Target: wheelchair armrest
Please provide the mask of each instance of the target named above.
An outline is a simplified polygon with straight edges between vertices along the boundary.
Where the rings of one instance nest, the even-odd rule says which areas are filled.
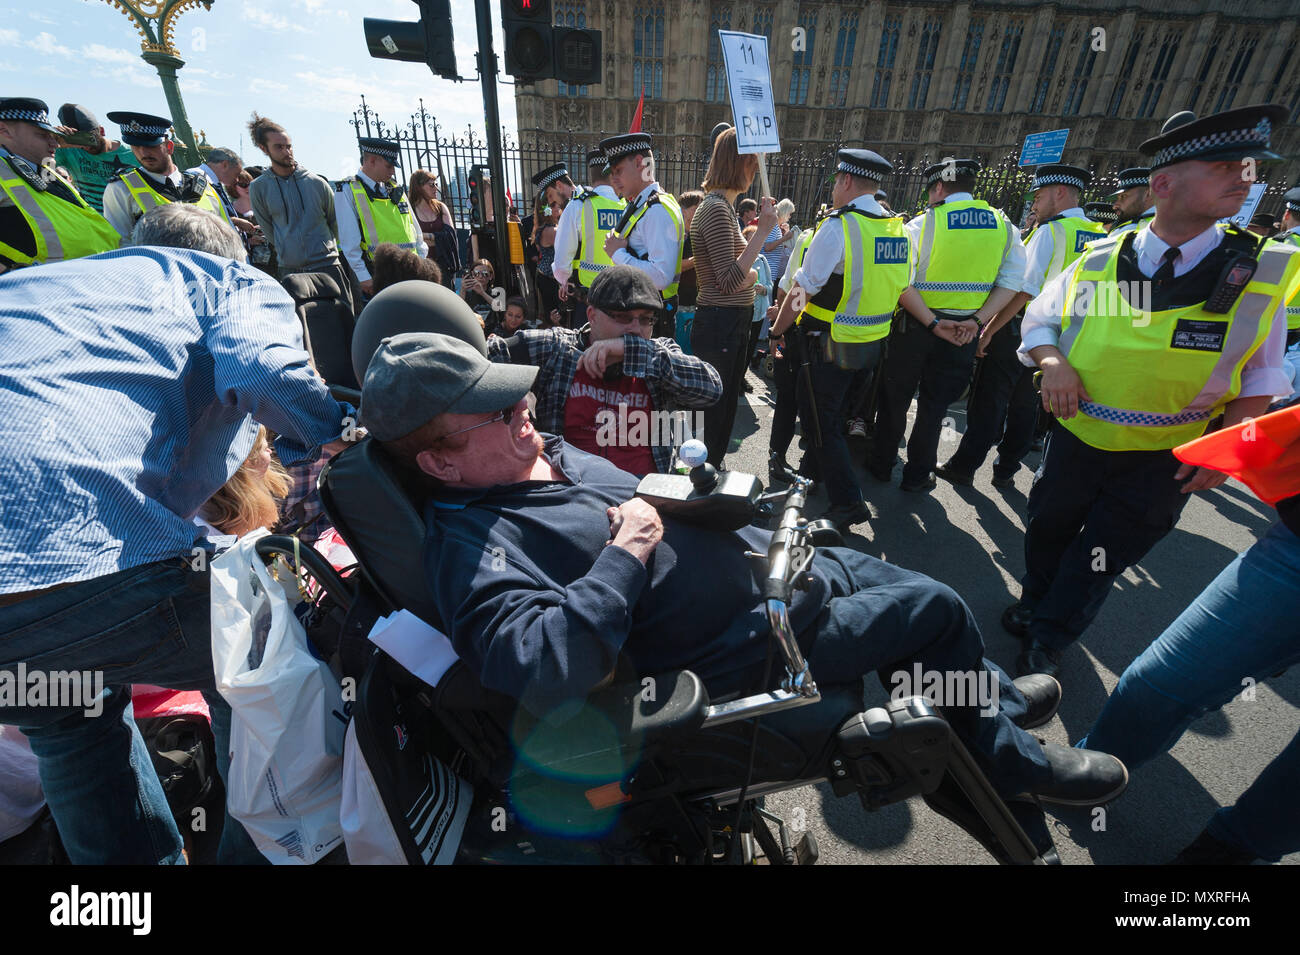
[[[646,742],[681,739],[694,734],[702,727],[710,699],[701,679],[690,670],[677,670],[644,679],[640,682],[616,684],[589,697],[589,704],[609,717],[623,738],[639,739]]]

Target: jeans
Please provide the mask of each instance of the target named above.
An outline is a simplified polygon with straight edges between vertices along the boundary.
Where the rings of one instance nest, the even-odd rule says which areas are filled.
[[[1243,690],[1243,678],[1262,680],[1300,661],[1300,627],[1296,618],[1296,596],[1300,589],[1300,538],[1280,522],[1218,575],[1195,600],[1126,670],[1091,730],[1077,746],[1111,753],[1133,769],[1172,747],[1194,719],[1221,706]],[[1275,863],[1283,855],[1300,850],[1300,813],[1295,812],[1296,794],[1300,789],[1300,737],[1299,733],[1233,805],[1217,811],[1208,826],[1213,837]]]
[[[994,335],[980,366],[967,407],[967,427],[957,450],[948,463],[958,472],[973,475],[983,464],[990,449],[997,443],[998,456],[993,465],[994,478],[1014,477],[1032,445],[1039,401],[1033,387],[1033,369],[1023,365],[1015,353],[1019,343],[1019,320],[1014,320]]]
[[[889,692],[902,685],[892,675],[899,672],[912,674],[914,662],[923,670],[945,674],[987,671],[998,683],[998,712],[982,716],[978,706],[945,706],[943,713],[1000,794],[1008,797],[1034,788],[1051,778],[1046,758],[1038,741],[1011,721],[1025,712],[1026,701],[1004,672],[983,657],[984,641],[968,607],[950,587],[922,575],[845,548],[820,548],[813,568],[831,584],[832,597],[800,643],[812,641],[806,652],[813,678],[827,685],[853,682],[874,671]],[[918,687],[906,695],[924,695]]]
[[[1027,636],[1054,650],[1062,650],[1079,637],[1098,614],[1118,575],[1141,559],[1174,527],[1190,496],[1180,492],[1182,482],[1173,479],[1180,464],[1170,450],[1110,452],[1091,447],[1058,423],[1052,430],[1037,477],[1028,499],[1025,544],[1026,573],[1022,580],[1022,602],[1034,610]]]
[[[906,428],[906,414],[917,390],[917,410],[908,444],[902,484],[915,484],[927,480],[937,464],[938,447],[945,417],[950,406],[958,399],[969,382],[977,345],[974,341],[958,347],[928,331],[909,317],[906,326],[892,334],[878,397],[877,416],[870,463],[871,470],[879,474],[888,472],[897,460],[897,450]]]
[[[728,450],[748,361],[748,347],[752,308],[723,308],[712,306],[698,306],[692,326],[691,341],[693,355],[714,366],[721,379],[724,393],[716,405],[703,410],[704,440],[708,450],[708,463],[719,469]]]
[[[29,679],[34,671],[91,671],[102,675],[101,713],[94,706],[0,705],[0,722],[18,726],[28,737],[39,762],[42,785],[61,838],[73,864],[173,864],[182,862],[182,839],[130,709],[132,683],[148,683],[175,689],[203,691],[211,711],[219,774],[225,782],[229,766],[230,707],[216,691],[211,654],[209,572],[190,570],[189,558],[176,558],[81,582],[0,608],[0,670],[14,673],[23,662]],[[222,863],[264,862],[243,828],[227,812],[217,858]]]

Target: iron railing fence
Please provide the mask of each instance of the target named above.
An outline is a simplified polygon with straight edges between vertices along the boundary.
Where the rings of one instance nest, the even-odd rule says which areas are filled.
[[[437,174],[441,194],[462,230],[467,226],[469,209],[468,173],[474,165],[488,166],[488,146],[482,134],[471,126],[458,133],[444,129],[422,103],[401,125],[386,122],[365,103],[364,95],[351,120],[357,136],[380,136],[398,141],[404,159],[398,175],[404,182],[414,170],[422,168]],[[791,220],[800,225],[810,225],[820,204],[829,203],[835,162],[835,149],[794,147],[781,153],[766,155],[767,172],[774,197],[791,199],[797,208]],[[561,161],[567,164],[577,182],[584,182],[586,151],[596,145],[596,138],[548,139],[544,142],[524,144],[503,128],[502,141],[507,191],[520,218],[531,215],[534,197],[530,177],[539,170]],[[1020,223],[1029,206],[1032,170],[1017,166],[1018,154],[1011,152],[986,166],[978,176],[974,196],[1004,211],[1013,222]],[[674,194],[698,188],[707,168],[709,156],[689,146],[687,137],[674,139],[656,136],[655,175],[664,188]],[[923,154],[911,164],[889,155],[896,169],[882,185],[894,210],[914,214],[924,209],[924,169],[945,156]],[[1287,184],[1281,180],[1270,184],[1258,209],[1280,218]],[[1115,174],[1094,178],[1084,201],[1102,200],[1115,189]],[[749,195],[756,196],[759,190],[757,179]]]

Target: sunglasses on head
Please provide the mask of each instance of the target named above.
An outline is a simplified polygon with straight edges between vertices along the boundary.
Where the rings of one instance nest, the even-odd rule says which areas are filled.
[[[508,427],[514,417],[516,410],[515,406],[511,406],[510,408],[504,409],[483,422],[442,435],[435,440],[440,442],[450,437],[461,434],[501,421]]]

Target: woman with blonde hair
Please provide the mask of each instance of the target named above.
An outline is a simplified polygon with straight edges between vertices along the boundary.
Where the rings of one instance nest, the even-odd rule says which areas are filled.
[[[723,381],[723,396],[716,406],[704,410],[704,437],[709,463],[719,468],[729,447],[738,402],[744,382],[757,275],[753,267],[765,241],[778,221],[771,196],[762,198],[755,232],[746,243],[740,233],[734,205],[737,197],[750,189],[758,167],[758,156],[738,154],[735,129],[729,127],[716,138],[712,157],[701,189],[707,193],[693,216],[690,231],[698,287],[696,311],[691,334],[692,353],[713,365]]]
[[[257,529],[276,525],[280,520],[279,504],[287,497],[291,486],[290,478],[282,466],[273,459],[267,429],[263,426],[259,430],[252,450],[235,474],[211,497],[200,507],[196,521],[210,530],[224,535],[241,536]]]

